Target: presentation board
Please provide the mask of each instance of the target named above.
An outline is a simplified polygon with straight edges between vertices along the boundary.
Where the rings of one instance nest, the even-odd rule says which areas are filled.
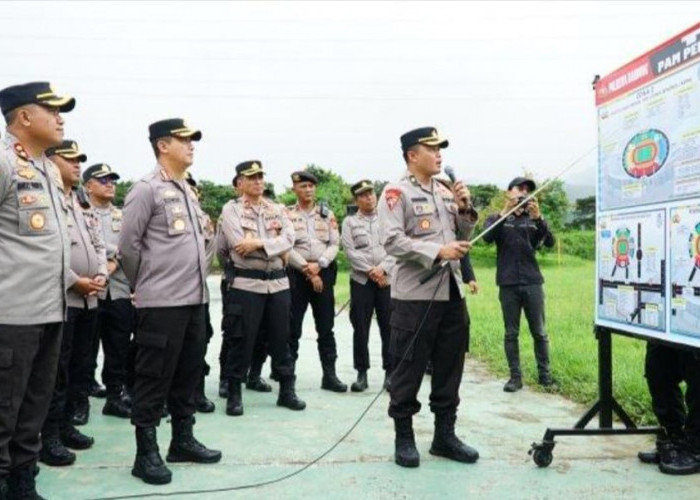
[[[700,22],[694,26],[599,80],[595,85],[598,122],[598,156],[596,232],[597,255],[596,270],[596,324],[632,334],[700,347]]]

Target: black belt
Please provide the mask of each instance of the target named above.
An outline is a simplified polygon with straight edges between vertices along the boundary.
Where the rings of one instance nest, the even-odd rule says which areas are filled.
[[[271,271],[256,270],[250,269],[245,269],[235,268],[235,277],[239,277],[263,280],[270,280],[281,279],[287,276],[285,269],[279,269]]]

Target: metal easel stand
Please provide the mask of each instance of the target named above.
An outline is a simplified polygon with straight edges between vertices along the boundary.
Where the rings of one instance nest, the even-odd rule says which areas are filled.
[[[538,467],[548,467],[552,462],[556,436],[579,436],[649,434],[661,435],[665,431],[660,427],[637,427],[630,417],[613,397],[612,376],[612,331],[606,327],[595,326],[595,332],[598,344],[599,399],[579,420],[572,428],[547,428],[541,443],[533,443],[529,452]],[[613,413],[624,424],[624,428],[613,428]],[[597,414],[599,418],[598,428],[585,428]]]

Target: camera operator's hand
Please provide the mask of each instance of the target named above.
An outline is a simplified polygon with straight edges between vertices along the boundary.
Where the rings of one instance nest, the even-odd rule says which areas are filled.
[[[459,260],[471,249],[472,245],[470,242],[461,240],[456,240],[445,245],[440,249],[437,256],[439,260]]]
[[[541,218],[541,214],[539,205],[536,198],[532,197],[528,202],[526,206],[529,214],[530,218],[534,220],[537,220]]]
[[[513,210],[517,206],[519,202],[519,198],[508,193],[504,206],[499,215],[502,217]]]

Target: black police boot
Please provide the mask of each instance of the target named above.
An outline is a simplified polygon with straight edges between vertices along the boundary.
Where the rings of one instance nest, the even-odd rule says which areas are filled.
[[[700,462],[688,451],[686,441],[678,441],[666,440],[657,443],[660,458],[659,469],[662,473],[673,475],[688,475],[700,472]]]
[[[94,438],[86,435],[77,430],[73,425],[68,422],[62,424],[60,430],[60,438],[62,443],[68,448],[79,450],[89,449],[94,443]]]
[[[39,455],[39,461],[52,466],[65,466],[72,465],[76,459],[76,455],[72,452],[68,450],[62,442],[58,433],[52,432],[46,435],[42,435],[42,446]]]
[[[351,392],[362,392],[368,388],[367,374],[366,370],[359,370],[358,373],[356,382],[352,383],[351,388]]]
[[[194,417],[191,416],[181,419],[172,418],[172,438],[166,458],[167,462],[215,463],[220,461],[222,455],[221,451],[208,449],[193,436],[193,431]]]
[[[646,451],[642,451],[638,452],[638,458],[642,463],[649,464],[659,464],[660,460],[660,457],[658,449],[659,443],[662,440],[657,440],[656,447],[652,450]]]
[[[394,418],[395,434],[395,463],[403,467],[418,467],[420,463],[420,457],[415,444],[415,439],[412,424],[412,417]]]
[[[228,398],[228,381],[225,379],[220,379],[219,382],[219,386],[218,393],[220,398]]]
[[[116,386],[108,386],[107,391],[107,396],[105,404],[102,410],[102,414],[122,418],[131,418],[131,408],[125,401],[122,395],[122,388],[120,384]]]
[[[73,410],[71,414],[71,423],[74,425],[79,426],[87,424],[89,418],[90,406],[89,401],[87,397],[81,398],[73,405]]]
[[[44,497],[40,496],[36,491],[35,472],[36,467],[34,463],[21,468],[13,470],[7,479],[6,490],[6,498],[9,500],[44,500]]]
[[[348,388],[346,384],[345,384],[337,377],[335,367],[335,362],[324,364],[323,369],[323,375],[321,387],[322,389],[327,390],[334,392],[346,392]]]
[[[466,463],[473,463],[477,461],[479,457],[478,451],[470,447],[460,440],[455,434],[455,427],[456,415],[447,413],[435,414],[435,430],[432,445],[429,451],[432,455],[444,457],[453,460]]]
[[[107,395],[107,391],[105,387],[100,384],[93,378],[90,382],[88,388],[88,392],[89,396],[97,398],[105,398]]]
[[[246,383],[246,387],[247,389],[259,392],[272,392],[272,387],[261,377],[260,373],[255,373],[251,371],[248,375]]]
[[[135,461],[131,472],[133,476],[137,477],[149,484],[166,484],[171,482],[172,476],[171,472],[167,467],[160,456],[155,427],[150,427],[144,428],[136,427],[135,431],[137,447]]]
[[[228,384],[228,394],[226,411],[227,415],[234,416],[242,416],[244,411],[243,407],[241,389],[241,380],[231,379]]]
[[[202,413],[212,413],[215,409],[215,404],[206,397],[205,392],[205,386],[204,375],[202,374],[200,382],[195,392],[195,403],[196,411]]]
[[[306,404],[303,400],[299,399],[295,391],[295,383],[296,377],[292,376],[282,379],[280,382],[280,388],[277,403],[278,406],[282,406],[296,411],[305,410]]]
[[[519,377],[515,377],[511,376],[511,377],[506,383],[503,388],[503,392],[515,392],[523,388],[522,379]]]

